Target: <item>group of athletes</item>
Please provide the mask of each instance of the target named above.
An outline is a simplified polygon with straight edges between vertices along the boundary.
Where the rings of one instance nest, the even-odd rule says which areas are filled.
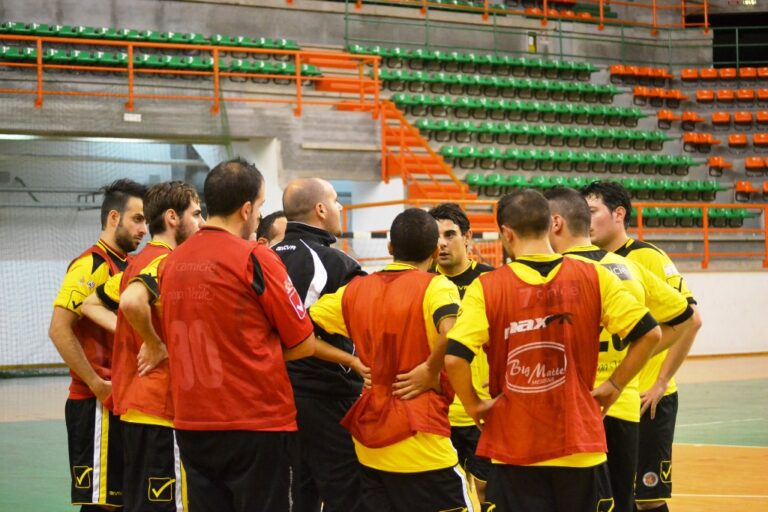
[[[122,179],[104,188],[99,241],[71,262],[55,302],[49,335],[73,376],[65,409],[73,502],[83,510],[271,512],[428,512],[451,511],[599,512],[668,511],[672,473],[671,451],[678,402],[673,376],[688,353],[701,323],[692,295],[669,257],[656,246],[627,237],[632,202],[621,185],[597,181],[581,191],[559,187],[542,193],[525,189],[501,197],[496,210],[501,241],[511,262],[497,269],[469,259],[472,231],[466,214],[454,203],[405,210],[392,221],[388,245],[393,262],[369,276],[354,259],[332,247],[340,230],[340,206],[333,185],[321,179],[293,179],[283,190],[283,210],[261,218],[265,186],[259,170],[239,158],[218,164],[204,182],[205,218],[196,189],[178,180],[147,187]],[[148,230],[152,240],[132,256]]]

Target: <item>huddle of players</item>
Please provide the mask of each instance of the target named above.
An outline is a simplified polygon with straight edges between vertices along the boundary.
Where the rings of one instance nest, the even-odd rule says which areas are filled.
[[[125,179],[105,190],[100,241],[72,263],[55,304],[50,335],[73,374],[66,411],[72,479],[72,502],[87,511],[124,505],[126,510],[321,510],[329,511],[556,510],[633,510],[636,471],[638,508],[664,510],[671,491],[671,445],[677,395],[667,385],[684,358],[700,325],[681,277],[660,249],[625,237],[631,206],[625,192],[609,183],[595,184],[581,194],[570,189],[553,189],[546,198],[531,190],[502,197],[496,210],[503,244],[513,263],[496,270],[468,260],[469,221],[456,205],[445,204],[428,212],[412,208],[395,217],[390,233],[391,264],[368,277],[353,259],[332,248],[339,223],[335,190],[324,180],[295,180],[284,190],[285,238],[270,249],[248,241],[257,224],[264,193],[263,178],[252,165],[236,160],[222,163],[209,173],[204,188],[209,217],[205,226],[195,190],[180,182],[163,183],[148,190]],[[142,240],[146,220],[153,240],[132,259],[127,256]],[[594,242],[627,258],[590,245],[590,222]],[[630,261],[633,255],[648,265],[647,269]]]

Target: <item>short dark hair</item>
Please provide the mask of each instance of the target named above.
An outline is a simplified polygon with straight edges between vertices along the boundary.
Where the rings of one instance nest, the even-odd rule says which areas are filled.
[[[631,197],[627,189],[619,183],[610,181],[596,181],[582,189],[582,195],[586,198],[592,196],[602,199],[603,202],[611,212],[615,211],[618,207],[623,207],[626,212],[624,219],[625,228],[629,227],[631,219],[632,209]]]
[[[470,223],[466,214],[457,203],[442,203],[432,208],[427,212],[436,220],[449,220],[455,223],[459,228],[462,235],[464,235],[470,230]]]
[[[110,211],[115,210],[121,215],[124,213],[128,200],[132,197],[143,199],[147,191],[146,186],[129,179],[119,179],[101,188],[100,192],[104,195],[101,207],[101,225],[102,229],[106,227],[108,217]]]
[[[390,233],[390,239],[393,250],[393,256],[396,261],[421,262],[427,260],[434,252],[437,247],[438,237],[438,228],[435,219],[421,208],[410,208],[397,215],[391,226]]]
[[[149,188],[144,199],[144,215],[147,221],[149,231],[152,236],[159,234],[164,233],[167,227],[164,220],[164,213],[169,209],[173,209],[177,215],[182,216],[184,212],[194,200],[199,203],[199,197],[195,189],[190,185],[182,181],[171,181],[157,184]]]
[[[261,219],[257,228],[256,233],[257,238],[265,238],[269,240],[274,237],[273,225],[277,219],[286,217],[284,210],[278,210],[266,216]]]
[[[236,158],[228,161],[222,162],[209,172],[204,183],[204,196],[209,216],[227,216],[235,212],[244,204],[255,199],[261,190],[264,183],[263,177],[259,170],[253,165],[240,158]]]
[[[558,186],[553,188],[546,190],[543,195],[549,202],[552,213],[557,214],[563,217],[567,223],[569,231],[576,236],[589,236],[591,221],[591,215],[589,207],[583,195],[579,191],[568,187]]]
[[[520,236],[526,238],[534,238],[547,235],[551,220],[551,215],[548,202],[541,193],[532,189],[520,189],[501,197],[497,204],[497,222],[500,228],[504,225],[513,230]]]

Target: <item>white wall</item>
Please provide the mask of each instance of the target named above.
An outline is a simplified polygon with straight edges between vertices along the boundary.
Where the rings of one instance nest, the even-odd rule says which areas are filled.
[[[232,148],[235,155],[255,164],[264,177],[266,186],[265,195],[265,202],[261,209],[262,216],[282,209],[282,189],[285,184],[279,181],[281,156],[280,151],[280,141],[275,138],[261,138],[250,140],[246,142],[232,142]]]
[[[691,351],[692,355],[731,354],[742,353],[768,352],[768,331],[761,320],[768,312],[768,272],[689,272],[684,274],[687,282],[697,300],[702,318],[703,326]]]

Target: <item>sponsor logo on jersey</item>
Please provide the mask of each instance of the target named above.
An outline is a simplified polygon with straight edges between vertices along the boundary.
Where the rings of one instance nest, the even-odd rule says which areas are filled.
[[[567,362],[564,344],[550,341],[542,341],[523,345],[509,352],[507,360],[506,385],[512,391],[520,393],[539,393],[556,388],[564,384],[566,378]]]
[[[533,319],[529,319],[512,322],[509,325],[504,331],[504,337],[507,338],[512,334],[542,329],[545,328],[554,322],[559,321],[561,325],[564,323],[572,324],[572,314],[567,312],[563,313],[550,315]]]

